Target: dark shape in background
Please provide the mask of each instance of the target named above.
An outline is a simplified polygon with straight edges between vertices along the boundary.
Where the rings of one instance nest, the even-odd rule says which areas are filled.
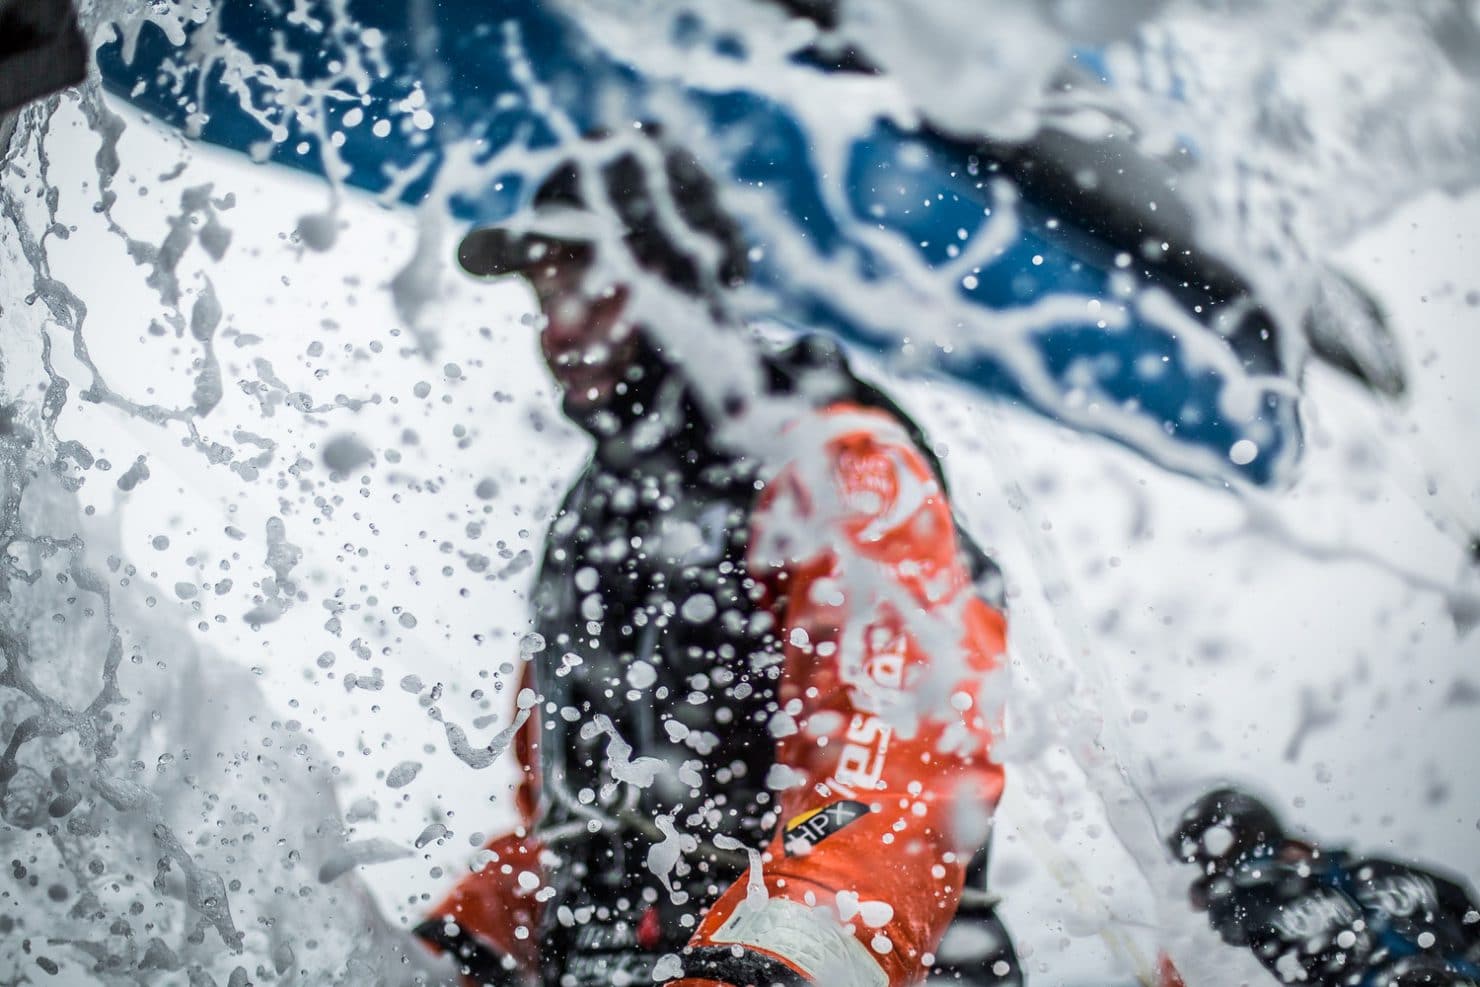
[[[85,43],[68,0],[0,0],[0,114],[7,114],[38,98],[83,81],[86,75],[87,57]]]

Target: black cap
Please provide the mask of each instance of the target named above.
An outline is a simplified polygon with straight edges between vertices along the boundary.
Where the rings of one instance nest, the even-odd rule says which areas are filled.
[[[502,228],[486,228],[472,231],[461,242],[458,249],[458,263],[466,272],[482,277],[494,277],[523,272],[568,248],[570,243],[537,234],[516,235]]]
[[[690,152],[665,142],[657,125],[647,125],[637,131],[662,147],[663,170],[657,175],[636,152],[626,151],[600,166],[606,199],[625,229],[624,240],[638,266],[653,273],[688,294],[700,296],[740,284],[748,273],[746,246],[737,223],[720,207],[714,184]],[[539,233],[517,234],[497,227],[472,231],[459,246],[459,262],[470,274],[492,276],[522,272],[576,241]],[[581,186],[580,164],[574,159],[562,163],[537,189],[530,206],[538,213],[588,208]],[[700,251],[684,245],[707,240],[712,247]],[[672,210],[660,208],[665,197],[671,202]],[[686,229],[674,229],[674,214]]]

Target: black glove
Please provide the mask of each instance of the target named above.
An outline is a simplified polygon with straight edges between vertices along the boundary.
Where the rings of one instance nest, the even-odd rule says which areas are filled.
[[[926,987],[1023,987],[1023,973],[1009,933],[991,904],[963,904],[937,947],[936,962],[926,981]]]
[[[1392,985],[1480,985],[1480,908],[1467,888],[1434,872],[1381,858],[1366,858],[1343,862],[1349,894],[1362,906],[1367,922],[1397,957],[1390,964]]]
[[[1287,839],[1275,814],[1257,798],[1225,788],[1205,795],[1188,810],[1168,843],[1174,855],[1186,862],[1198,864],[1202,872],[1189,889],[1193,907],[1206,911],[1212,928],[1230,945],[1246,947],[1280,980],[1334,985],[1345,982],[1355,971],[1363,970],[1374,952],[1374,942],[1359,904],[1330,880],[1329,868],[1317,849]]]
[[[1353,975],[1367,968],[1377,947],[1362,909],[1347,893],[1329,883],[1329,875],[1320,858],[1297,857],[1304,847],[1282,847],[1275,856],[1245,858],[1229,873],[1213,877],[1200,888],[1212,927],[1231,945],[1247,946],[1267,969],[1283,981],[1334,985],[1348,983]]]
[[[1480,965],[1480,914],[1465,888],[1428,871],[1380,859],[1353,859],[1341,851],[1328,852],[1286,837],[1277,818],[1263,803],[1243,793],[1224,789],[1206,795],[1189,809],[1168,842],[1175,856],[1202,869],[1189,892],[1194,907],[1207,912],[1211,926],[1228,944],[1246,947],[1282,982],[1301,982],[1333,987],[1452,987],[1475,984]]]
[[[506,962],[498,952],[475,937],[466,933],[444,919],[434,917],[421,922],[412,930],[415,935],[437,949],[453,957],[465,984],[476,984],[480,987],[523,987],[530,982],[527,975]]]

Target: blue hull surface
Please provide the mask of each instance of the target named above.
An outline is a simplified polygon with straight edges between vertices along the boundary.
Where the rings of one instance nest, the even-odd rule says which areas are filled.
[[[106,87],[117,96],[200,139],[336,180],[390,201],[419,205],[455,162],[484,169],[489,179],[447,198],[453,216],[470,226],[502,222],[520,209],[541,177],[518,150],[553,148],[571,134],[681,110],[686,120],[701,120],[708,139],[696,153],[717,178],[770,196],[765,224],[740,216],[753,247],[752,296],[765,300],[757,316],[833,331],[854,347],[898,356],[903,335],[922,341],[910,360],[979,390],[1022,402],[1068,425],[1109,435],[1177,470],[1266,484],[1286,475],[1300,444],[1293,389],[1272,327],[1235,274],[1212,260],[1197,259],[1142,218],[1122,216],[1074,185],[1064,166],[1024,148],[961,139],[879,116],[849,136],[845,169],[819,167],[813,135],[785,103],[730,79],[722,90],[651,78],[612,55],[551,5],[530,0],[345,0],[344,16],[330,17],[330,4],[309,5],[309,17],[288,14],[292,4],[225,0],[178,45],[149,23],[132,39],[105,42],[96,55]],[[922,326],[883,325],[869,291],[907,292],[923,272],[952,280],[923,288]],[[678,19],[674,31],[692,30],[708,53],[745,65],[743,43]],[[1013,233],[970,267],[962,264],[1010,211]],[[855,300],[820,281],[816,272],[843,267],[862,289]],[[1003,348],[992,334],[1036,313],[1019,346]],[[1123,302],[1149,288],[1169,303],[1153,308]],[[1238,311],[1232,329],[1213,329],[1217,316]],[[786,229],[788,250],[772,249],[778,227]]]

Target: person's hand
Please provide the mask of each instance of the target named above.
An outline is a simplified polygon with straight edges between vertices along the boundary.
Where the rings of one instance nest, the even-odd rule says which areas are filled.
[[[1211,927],[1230,945],[1249,947],[1261,962],[1284,982],[1336,983],[1367,967],[1375,948],[1372,931],[1364,920],[1363,909],[1346,893],[1323,882],[1321,861],[1300,844],[1285,844],[1274,856],[1247,859],[1225,873],[1207,876],[1193,885],[1193,903],[1206,909]]]
[[[1367,965],[1374,950],[1372,931],[1364,920],[1362,907],[1347,894],[1323,880],[1328,865],[1315,848],[1286,838],[1277,817],[1264,803],[1242,792],[1225,789],[1208,793],[1190,807],[1167,844],[1178,859],[1199,865],[1201,872],[1188,889],[1192,907],[1206,912],[1212,929],[1229,945],[1249,948],[1264,966],[1285,982],[1335,983]]]

